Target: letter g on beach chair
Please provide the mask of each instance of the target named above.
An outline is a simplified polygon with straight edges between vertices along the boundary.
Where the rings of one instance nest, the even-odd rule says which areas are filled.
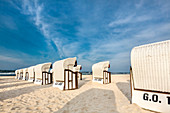
[[[106,62],[100,62],[93,65],[92,68],[93,82],[97,82],[103,84],[111,83],[111,74],[112,73],[108,72],[108,68],[110,68],[110,66],[109,61],[104,61]]]
[[[143,108],[159,112],[170,112],[170,40],[167,41],[159,42],[140,46],[133,48],[131,52],[131,66],[130,75],[131,87],[132,103],[135,103]]]
[[[62,90],[77,89],[78,87],[78,81],[77,72],[74,72],[73,69],[75,65],[76,61],[76,57],[72,58],[68,58],[63,60],[57,61],[53,64],[53,81],[54,79],[53,87],[57,87]]]

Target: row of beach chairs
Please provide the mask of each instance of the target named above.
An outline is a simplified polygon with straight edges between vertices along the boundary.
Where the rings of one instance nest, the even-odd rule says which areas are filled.
[[[143,108],[159,112],[170,113],[170,40],[166,40],[168,41],[165,41],[134,47],[131,52],[131,60],[130,75],[131,97],[132,98],[131,103],[135,103]],[[58,61],[53,64],[52,71],[48,71],[51,65],[51,63],[41,64],[31,67],[27,69],[22,69],[16,71],[17,75],[18,80],[22,78],[26,79],[38,81],[36,80],[42,81],[43,77],[43,73],[50,74],[52,73],[54,86],[59,84],[63,86],[59,89],[69,89],[70,85],[69,82],[73,80],[73,79],[70,80],[71,77],[68,77],[69,74],[65,74],[70,72],[73,74],[78,71],[79,71],[81,66],[79,66],[75,72],[74,68],[76,68],[76,58],[70,58],[60,61]],[[105,83],[110,83],[111,81],[111,75],[109,71],[108,73],[108,69],[110,66],[109,62],[102,62],[92,65],[93,79],[94,82]],[[25,78],[24,78],[24,75],[27,71],[28,70],[29,75],[28,78],[25,74]],[[23,77],[21,77],[22,73],[20,72],[24,72],[23,73]],[[20,76],[18,76],[19,72]],[[75,87],[77,88],[76,84]],[[77,76],[74,77],[77,78]]]
[[[51,62],[47,63],[40,64],[26,68],[22,69],[19,69],[15,71],[16,77],[16,79],[23,80],[28,80],[29,82],[33,82],[36,84],[44,85],[53,83],[53,87],[57,87],[62,90],[77,89],[78,87],[78,79],[79,77],[81,81],[82,79],[82,73],[79,71],[83,68],[82,67],[81,65],[77,65],[77,61],[75,56],[74,58],[69,58],[54,62],[53,65]],[[111,83],[111,73],[107,71],[110,66],[109,61],[104,61],[106,62],[101,62],[97,63],[92,66],[93,74],[93,80],[94,82],[98,82],[102,84]]]

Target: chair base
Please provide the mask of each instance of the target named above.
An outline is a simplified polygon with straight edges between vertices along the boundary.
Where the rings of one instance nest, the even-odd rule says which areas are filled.
[[[34,82],[34,79],[28,79],[28,82]]]
[[[22,80],[25,80],[25,77],[23,77]]]
[[[97,82],[98,83],[103,84],[103,79],[101,78],[93,78],[93,82]]]
[[[169,113],[170,109],[170,94],[166,94],[151,92],[144,91],[132,90],[132,103],[134,103],[140,106],[140,107],[154,111],[166,113]]]
[[[39,80],[35,79],[34,84],[42,85],[42,80]]]
[[[53,87],[56,87],[60,89],[60,90],[64,90],[64,82],[55,82],[54,84],[53,82]]]

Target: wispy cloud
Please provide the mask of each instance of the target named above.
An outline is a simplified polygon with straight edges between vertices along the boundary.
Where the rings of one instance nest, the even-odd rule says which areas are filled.
[[[113,27],[119,25],[128,24],[135,23],[144,22],[152,19],[152,17],[148,15],[143,15],[139,16],[134,14],[130,15],[129,16],[118,19],[116,19],[116,20],[109,23],[109,27]]]
[[[11,57],[5,56],[0,55],[0,59],[1,61],[5,61],[15,63],[21,63],[23,61],[20,59]]]
[[[61,39],[57,38],[56,33],[54,33],[53,34],[52,29],[56,28],[50,23],[51,21],[49,17],[50,22],[45,20],[47,19],[46,18],[50,16],[44,14],[43,12],[45,12],[44,6],[43,4],[38,2],[38,0],[29,1],[27,0],[23,0],[21,12],[26,15],[29,15],[31,19],[37,27],[42,33],[47,40],[48,46],[49,44],[52,48],[54,46],[51,46],[50,42],[53,41],[55,45],[58,50],[60,58],[62,58],[64,54],[63,53],[61,45],[62,42]]]

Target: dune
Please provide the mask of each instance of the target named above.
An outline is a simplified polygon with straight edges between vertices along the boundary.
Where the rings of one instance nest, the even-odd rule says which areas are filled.
[[[62,91],[57,88],[52,87],[52,84],[48,85],[37,85],[27,81],[23,81],[14,79],[14,77],[0,77],[0,112],[4,113],[9,112],[35,113],[39,112],[46,113],[50,112],[59,113],[137,113],[135,112],[142,113],[151,113],[152,111],[147,110],[143,109],[138,106],[134,104],[130,104],[131,99],[129,79],[130,79],[129,74],[125,75],[112,75],[112,82],[109,84],[101,84],[92,82],[92,75],[83,75],[83,80],[79,80],[79,88],[75,90]]]

